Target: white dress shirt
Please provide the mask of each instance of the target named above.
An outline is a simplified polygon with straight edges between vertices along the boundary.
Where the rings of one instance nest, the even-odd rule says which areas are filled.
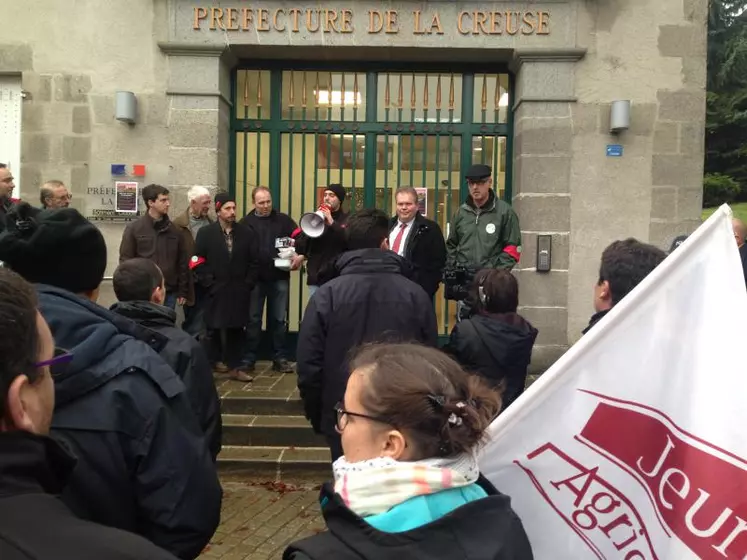
[[[401,239],[399,249],[397,252],[400,256],[404,256],[406,247],[407,239],[409,235],[412,228],[414,222],[414,218],[406,223],[399,221],[397,223],[391,231],[389,237],[389,246],[391,250],[394,250],[394,243],[396,238],[399,233],[402,224],[404,223],[405,227],[404,232]]]

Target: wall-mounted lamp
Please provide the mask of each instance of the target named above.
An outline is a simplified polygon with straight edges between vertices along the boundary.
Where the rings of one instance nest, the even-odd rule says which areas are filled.
[[[614,134],[630,129],[630,118],[631,104],[630,100],[618,100],[612,102],[610,114],[610,132]]]
[[[115,115],[117,120],[130,124],[134,124],[136,122],[137,110],[137,101],[134,93],[126,91],[116,91]]]

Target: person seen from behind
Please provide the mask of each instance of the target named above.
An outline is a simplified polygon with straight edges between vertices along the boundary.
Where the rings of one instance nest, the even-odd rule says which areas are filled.
[[[666,253],[655,246],[641,242],[633,238],[629,238],[625,240],[619,240],[612,243],[603,251],[601,261],[598,280],[594,287],[594,296],[593,301],[595,312],[592,316],[588,325],[583,331],[584,335],[596,324],[666,258]]]
[[[144,327],[164,335],[168,340],[158,353],[183,381],[195,414],[204,432],[213,461],[220,451],[222,424],[219,399],[213,379],[212,368],[203,345],[188,333],[176,326],[176,311],[164,305],[166,294],[164,277],[157,265],[148,259],[136,258],[124,262],[118,266],[113,275],[113,289],[119,301],[112,306],[111,310],[134,321]]]
[[[107,252],[103,234],[74,208],[41,211],[21,202],[8,216],[8,228],[0,237],[0,261],[36,286],[41,314],[48,323],[57,344],[74,355],[55,376],[55,406],[51,432],[54,438],[64,442],[79,459],[61,496],[76,515],[88,520],[136,533],[182,559],[196,558],[210,540],[219,522],[222,490],[201,429],[193,412],[183,382],[157,353],[168,339],[96,304],[107,261]]]
[[[141,537],[77,518],[58,497],[75,466],[76,459],[64,446],[49,436],[55,401],[53,376],[59,368],[72,361],[73,355],[55,347],[49,327],[37,309],[37,297],[33,287],[17,274],[6,268],[0,268],[0,557],[4,560],[56,560],[62,558],[74,558],[78,560],[167,560],[175,557]]]
[[[449,353],[468,371],[479,374],[495,388],[502,388],[503,409],[507,408],[524,390],[533,348],[538,332],[527,320],[517,313],[519,294],[518,281],[510,271],[503,269],[483,269],[477,273],[473,281],[471,298],[476,304],[468,318],[456,323],[451,333],[449,341],[444,350]]]
[[[332,558],[339,560],[395,558],[529,560],[533,558],[530,543],[520,520],[512,509],[509,497],[500,493],[479,472],[475,453],[486,436],[486,430],[500,408],[500,397],[480,377],[469,375],[452,359],[438,350],[414,344],[382,344],[363,347],[349,364],[351,372],[343,400],[336,406],[336,429],[341,435],[344,456],[334,462],[334,483],[325,484],[321,493],[322,510],[328,531],[291,544],[284,553],[283,560],[312,560]]]

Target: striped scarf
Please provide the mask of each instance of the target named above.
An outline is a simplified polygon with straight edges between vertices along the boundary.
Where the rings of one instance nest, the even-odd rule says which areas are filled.
[[[447,489],[467,486],[477,481],[479,474],[476,458],[468,453],[453,457],[428,459],[414,462],[400,462],[390,458],[382,457],[350,464],[343,456],[334,463],[335,492],[340,495],[346,506],[361,518],[386,512],[395,506],[413,497],[432,494]]]

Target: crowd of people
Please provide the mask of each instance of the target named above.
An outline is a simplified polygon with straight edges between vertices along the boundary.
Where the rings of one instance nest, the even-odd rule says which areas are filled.
[[[465,173],[470,195],[454,216],[447,240],[437,223],[419,213],[416,189],[404,187],[395,192],[396,216],[374,209],[344,213],[345,189],[333,183],[324,191],[324,233],[311,237],[291,217],[274,210],[271,190],[259,186],[251,192],[254,209],[239,220],[234,197],[195,186],[188,192],[189,208],[171,222],[169,190],[152,184],[141,191],[147,211],[124,230],[113,286],[118,302],[108,309],[96,304],[108,259],[102,232],[70,206],[65,185],[49,182],[41,188],[42,209],[11,198],[14,182],[7,167],[0,166],[0,397],[0,558],[196,558],[219,526],[222,492],[215,463],[221,447],[221,419],[213,372],[249,383],[257,359],[265,305],[275,372],[296,372],[305,413],[314,430],[326,437],[333,460],[332,481],[321,489],[322,509],[329,531],[290,545],[284,557],[296,560],[394,557],[531,559],[531,545],[507,497],[480,476],[475,456],[491,421],[522,394],[538,330],[519,314],[519,284],[511,271],[522,255],[517,214],[493,192],[490,167],[476,164]],[[667,253],[634,239],[613,242],[602,254],[589,330],[664,259]],[[311,296],[302,318],[294,368],[286,343],[289,277],[304,266]],[[439,348],[434,298],[442,281],[458,306],[458,319],[445,346]],[[287,269],[275,267],[276,249],[290,239],[297,253]],[[743,255],[744,226],[735,221],[735,237]],[[178,326],[176,306],[184,308],[184,322]]]

